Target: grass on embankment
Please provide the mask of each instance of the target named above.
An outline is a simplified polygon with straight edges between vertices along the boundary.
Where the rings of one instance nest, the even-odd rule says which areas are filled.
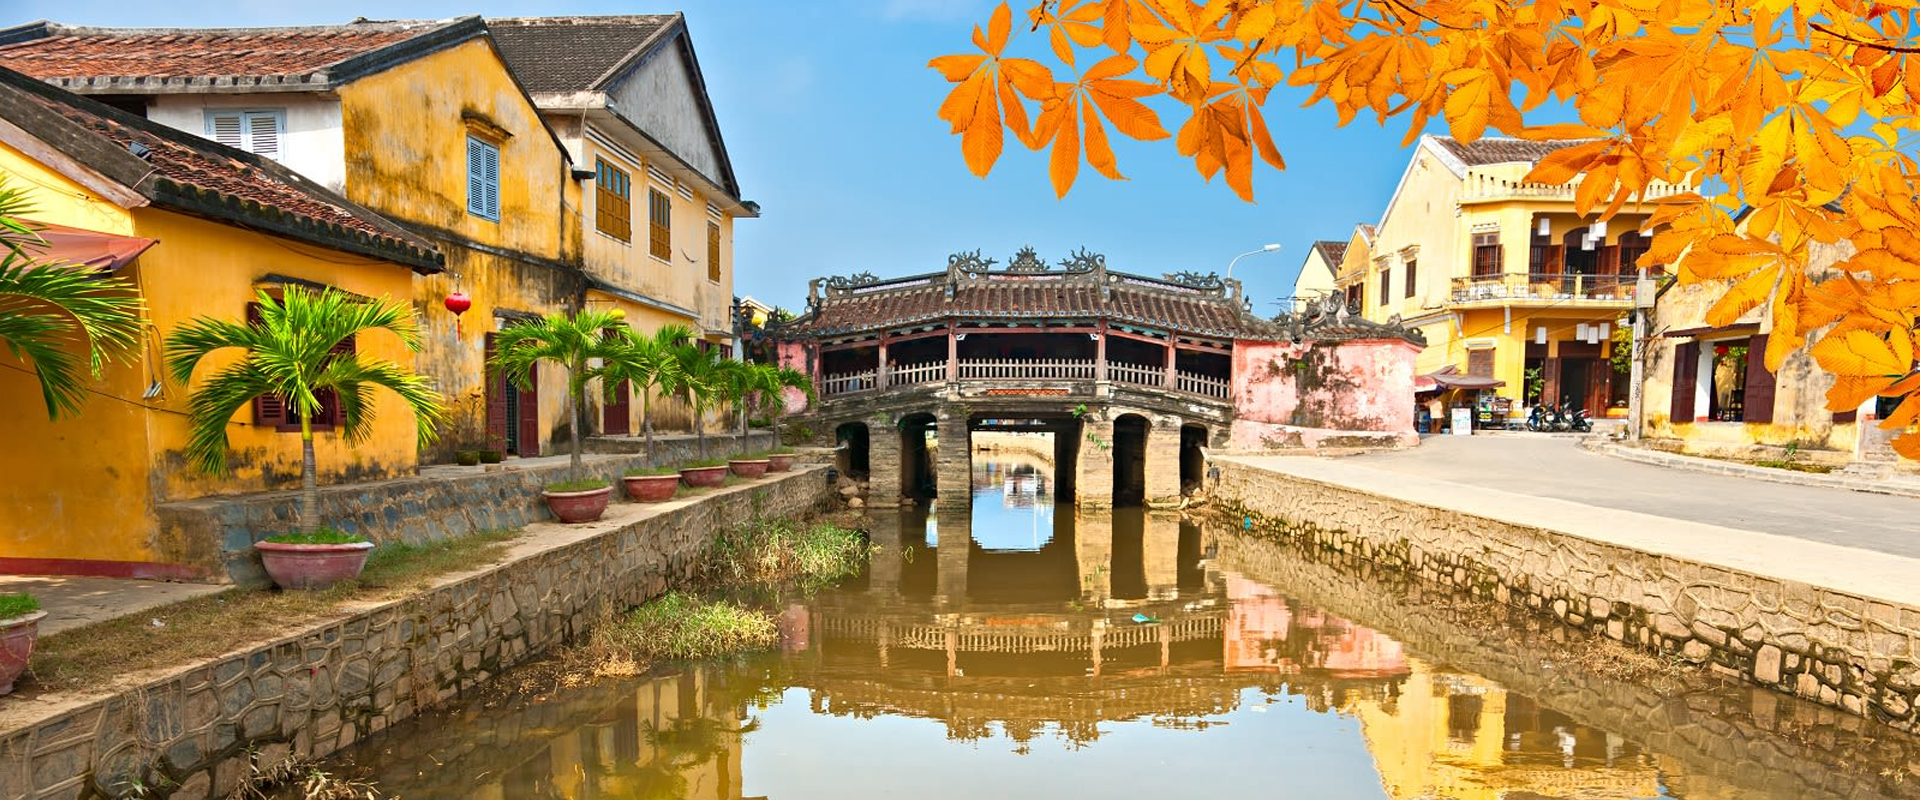
[[[318,592],[234,589],[40,637],[31,660],[31,681],[22,688],[44,691],[107,688],[116,678],[138,672],[219,656],[287,632],[302,624],[339,614],[344,603],[388,600],[428,585],[433,577],[499,562],[506,553],[508,543],[520,534],[516,531],[483,532],[425,545],[383,544],[373,550],[361,577]]]
[[[587,643],[564,652],[555,665],[560,685],[575,685],[587,676],[615,676],[635,674],[652,661],[712,658],[772,647],[778,643],[778,631],[772,614],[730,599],[714,599],[676,590],[598,625]],[[762,520],[736,526],[716,535],[702,556],[700,578],[708,589],[723,591],[760,590],[795,585],[805,591],[818,590],[859,571],[873,550],[862,532],[823,521],[807,523]]]

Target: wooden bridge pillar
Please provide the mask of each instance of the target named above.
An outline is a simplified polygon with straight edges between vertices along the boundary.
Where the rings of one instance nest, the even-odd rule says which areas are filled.
[[[971,510],[971,470],[972,456],[968,416],[962,409],[947,408],[939,411],[937,425],[938,453],[935,468],[937,508],[944,510]]]
[[[1180,469],[1181,421],[1178,417],[1166,416],[1153,419],[1148,434],[1144,456],[1145,498],[1150,501],[1178,500],[1180,493]]]
[[[881,508],[899,507],[903,483],[902,434],[896,421],[873,420],[869,424],[868,458],[869,462],[869,481],[866,502],[870,507]]]
[[[1081,420],[1081,429],[1076,468],[1074,497],[1077,504],[1084,508],[1111,508],[1113,504],[1114,476],[1114,426],[1111,420],[1088,415]]]

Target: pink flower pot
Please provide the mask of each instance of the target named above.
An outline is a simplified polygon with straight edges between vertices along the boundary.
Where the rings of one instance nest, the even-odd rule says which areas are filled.
[[[569,492],[543,492],[547,505],[560,522],[569,524],[595,521],[601,517],[608,506],[611,498],[612,486],[588,490]]]
[[[666,501],[673,497],[681,479],[678,474],[662,474],[664,475],[632,476],[622,478],[628,496],[636,502],[650,503]]]
[[[682,479],[688,487],[714,487],[721,486],[724,482],[728,468],[724,466],[685,468],[679,471]]]
[[[792,454],[775,454],[768,457],[768,472],[786,472],[791,470],[795,462],[795,456]]]
[[[265,569],[276,585],[284,589],[318,590],[327,588],[337,582],[355,577],[360,573],[374,544],[368,541],[338,544],[285,544],[262,541],[254,544],[261,557]]]
[[[734,475],[747,479],[756,479],[765,475],[769,467],[769,459],[752,459],[748,460],[732,460],[728,461],[728,467]]]
[[[48,614],[44,611],[35,611],[25,615],[0,621],[0,695],[10,694],[13,690],[15,681],[26,669],[37,635],[37,623]]]

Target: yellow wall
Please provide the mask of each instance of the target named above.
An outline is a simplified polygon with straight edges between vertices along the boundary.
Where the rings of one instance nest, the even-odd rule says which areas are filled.
[[[310,280],[369,296],[412,300],[411,274],[406,268],[152,208],[127,211],[48,170],[17,151],[0,144],[0,171],[32,195],[38,221],[158,239],[158,243],[121,273],[137,282],[146,299],[150,324],[145,348],[135,363],[112,368],[89,388],[94,392],[78,416],[49,422],[35,381],[22,364],[0,351],[0,419],[6,419],[13,457],[0,459],[0,555],[19,558],[53,558],[140,562],[156,558],[154,504],[193,496],[297,487],[300,457],[298,436],[252,426],[251,409],[241,411],[230,428],[232,476],[216,478],[197,473],[183,461],[189,388],[167,382],[159,398],[142,400],[150,381],[164,374],[159,360],[161,341],[187,319],[202,315],[242,318],[259,278],[268,274]],[[409,474],[417,464],[411,417],[397,398],[385,393],[376,399],[375,434],[364,446],[347,448],[334,433],[319,434],[316,454],[322,483]],[[364,355],[410,363],[411,358],[393,336],[378,333],[361,336],[357,346]],[[217,356],[199,374],[209,374],[229,357]]]
[[[680,321],[702,333],[707,330],[730,331],[733,276],[733,219],[722,211],[717,219],[707,212],[708,198],[693,189],[691,199],[682,196],[674,185],[649,178],[645,159],[607,147],[592,136],[581,139],[581,168],[592,169],[601,158],[630,175],[632,236],[626,242],[598,230],[596,223],[597,194],[591,186],[586,192],[582,222],[586,271],[621,288],[694,312],[696,318]],[[649,252],[648,192],[657,187],[670,198],[672,209],[671,238],[674,250],[670,259],[661,259]],[[710,221],[721,225],[720,281],[709,281],[707,226]],[[668,165],[654,165],[664,171]]]
[[[496,310],[543,314],[570,311],[579,300],[579,284],[568,267],[578,262],[580,186],[569,177],[565,154],[486,39],[474,39],[356,81],[339,89],[347,163],[346,194],[353,200],[400,221],[423,227],[447,256],[447,273],[418,279],[415,287],[426,346],[417,364],[450,397],[468,396],[484,386],[484,334],[500,326]],[[489,220],[467,212],[467,137],[477,130],[500,148],[500,221]],[[538,390],[542,455],[563,451],[570,422],[563,369],[542,365]],[[472,307],[457,320],[441,303],[456,288],[472,298]],[[450,436],[435,451],[438,459],[459,445],[479,446]]]

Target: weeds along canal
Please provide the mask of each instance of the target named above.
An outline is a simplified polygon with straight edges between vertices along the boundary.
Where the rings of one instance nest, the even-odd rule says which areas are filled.
[[[1920,798],[1920,739],[1863,720],[1707,675],[1403,578],[1171,512],[1085,510],[1055,503],[1044,462],[976,459],[971,513],[873,512],[866,521],[874,546],[868,569],[836,586],[777,601],[778,648],[741,656],[659,666],[645,675],[522,694],[483,692],[369,738],[330,767],[371,780],[382,797],[430,798],[853,798],[1258,797],[1510,800],[1549,798]]]

